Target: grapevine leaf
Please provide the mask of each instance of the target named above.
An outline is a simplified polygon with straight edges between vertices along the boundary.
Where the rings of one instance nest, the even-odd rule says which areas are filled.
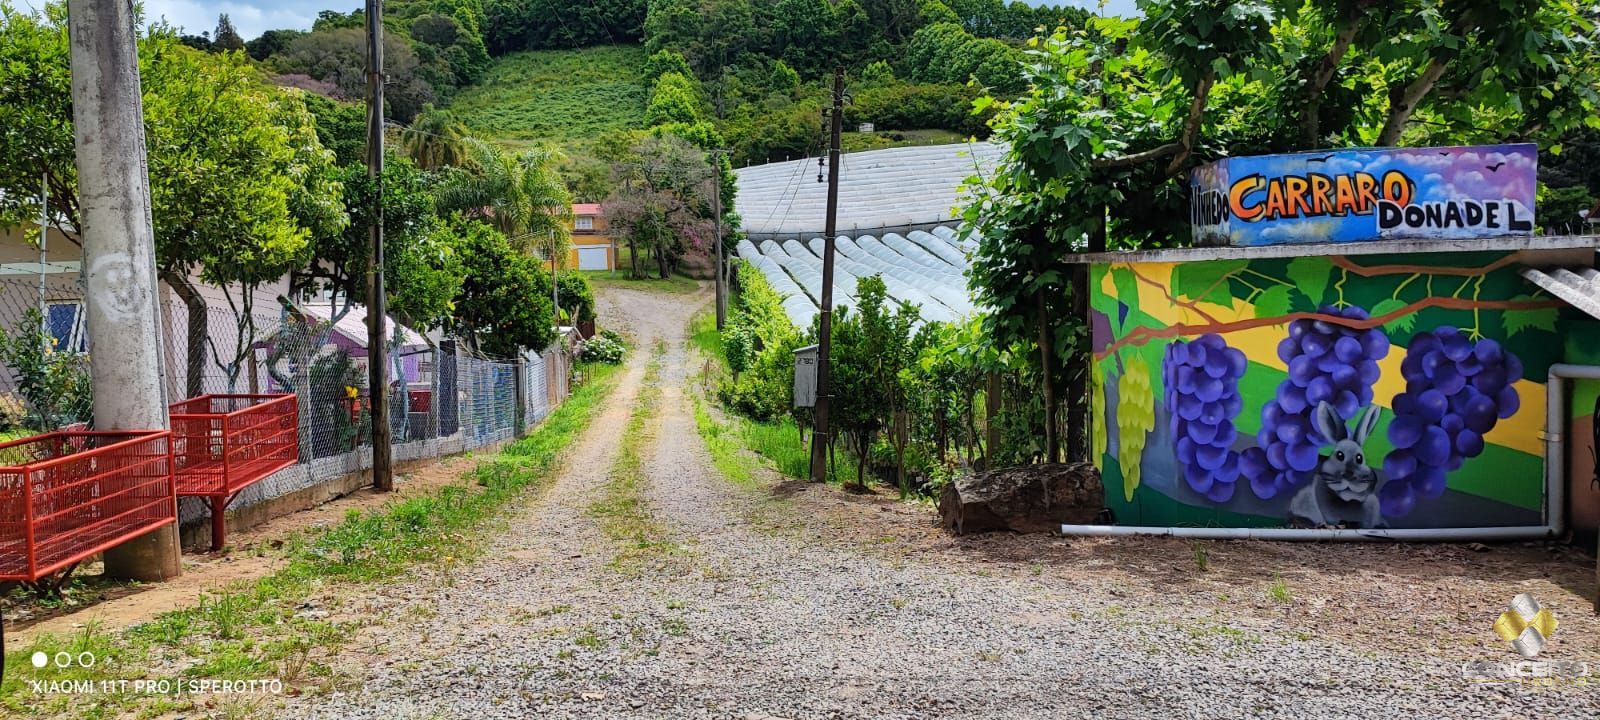
[[[1310,256],[1297,258],[1289,263],[1286,272],[1291,282],[1315,305],[1320,305],[1329,283],[1332,264],[1328,259],[1323,257]]]
[[[1174,269],[1173,278],[1173,286],[1177,295],[1193,301],[1203,301],[1225,306],[1232,306],[1231,294],[1228,286],[1224,279],[1244,269],[1249,263],[1245,260],[1214,261],[1183,264]]]
[[[1502,320],[1505,331],[1508,336],[1514,335],[1530,328],[1554,333],[1558,315],[1557,310],[1553,308],[1518,310],[1507,310],[1503,312]],[[1526,295],[1514,297],[1512,301],[1533,301],[1533,297]]]
[[[1112,270],[1113,282],[1119,301],[1132,307],[1136,307],[1138,298],[1137,281],[1132,271],[1125,267],[1119,267]]]
[[[1132,313],[1139,308],[1137,281],[1132,271],[1126,267],[1120,267],[1112,270],[1113,283],[1116,289],[1118,301],[1127,306],[1129,313],[1125,316],[1119,312],[1113,311],[1110,315],[1119,336],[1124,332],[1128,320]]]
[[[1256,318],[1269,318],[1282,316],[1288,314],[1290,307],[1290,288],[1285,285],[1276,285],[1261,292],[1256,298],[1254,304]]]
[[[1406,313],[1384,324],[1383,328],[1387,331],[1395,331],[1410,332],[1414,327],[1416,320],[1416,313]],[[1375,317],[1385,315],[1405,307],[1406,303],[1395,298],[1389,298],[1376,303],[1371,309],[1370,314]]]

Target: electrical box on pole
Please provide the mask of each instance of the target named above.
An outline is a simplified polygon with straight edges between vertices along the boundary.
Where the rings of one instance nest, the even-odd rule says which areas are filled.
[[[794,350],[794,374],[793,387],[794,405],[798,408],[815,407],[817,395],[817,362],[819,345],[813,344]]]

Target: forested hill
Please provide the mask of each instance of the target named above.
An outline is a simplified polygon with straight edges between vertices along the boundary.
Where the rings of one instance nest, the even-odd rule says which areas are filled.
[[[688,82],[696,122],[709,122],[738,164],[802,155],[816,147],[824,77],[836,63],[847,68],[858,85],[849,121],[872,122],[885,132],[879,137],[854,139],[864,147],[948,139],[987,132],[982,118],[970,115],[970,101],[980,93],[968,80],[1004,93],[1019,90],[1021,47],[1038,27],[1082,23],[1084,10],[984,0],[395,0],[386,6],[387,107],[394,122],[409,124],[429,106],[459,108],[474,132],[520,144],[539,139],[557,140],[584,156],[614,130],[658,124],[644,121],[655,78],[639,75],[644,63],[624,57],[626,46],[642,47],[639,57],[667,63]],[[186,37],[185,42],[212,50],[241,46],[284,83],[343,100],[359,100],[364,88],[363,13],[323,11],[311,31],[272,30],[246,42],[225,34]],[[574,146],[567,126],[537,137],[529,130],[549,128],[566,120],[591,131]],[[554,91],[554,103],[530,94],[534,86]],[[571,100],[586,97],[606,100],[575,108]],[[508,85],[505,81],[533,77],[531,85]],[[563,82],[540,84],[572,69]],[[510,108],[485,108],[490,100]]]

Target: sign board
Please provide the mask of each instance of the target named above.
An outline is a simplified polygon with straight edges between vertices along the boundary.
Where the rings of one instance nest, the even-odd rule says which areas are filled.
[[[814,407],[816,397],[818,349],[818,345],[810,345],[794,350],[794,359],[795,365],[793,391],[795,407]]]
[[[874,123],[866,122],[858,124],[858,133],[870,133],[875,132],[875,127]]]
[[[1418,148],[1376,148],[1229,158],[1196,169],[1191,176],[1191,220],[1196,244],[1250,246],[1408,239],[1466,239],[1533,234],[1537,160],[1536,144]]]

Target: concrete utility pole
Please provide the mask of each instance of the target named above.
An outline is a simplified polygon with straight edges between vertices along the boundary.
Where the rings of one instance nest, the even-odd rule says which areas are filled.
[[[817,378],[817,393],[814,411],[814,424],[810,479],[815,482],[825,481],[827,474],[827,449],[831,435],[829,416],[831,393],[830,376],[831,356],[831,321],[840,162],[844,76],[843,67],[836,67],[834,72],[833,101],[830,119],[830,141],[828,159],[828,186],[825,225]]]
[[[384,275],[383,208],[384,122],[383,93],[382,0],[366,0],[365,8],[368,40],[368,174],[375,184],[371,230],[371,264],[368,288],[368,345],[373,483],[375,490],[386,492],[393,490],[387,368],[387,308]]]
[[[162,379],[161,330],[142,106],[132,3],[127,0],[68,0],[71,83],[87,316],[92,357],[91,372],[95,427],[100,430],[147,430],[168,428],[167,405]],[[106,575],[144,581],[162,581],[181,574],[177,526],[168,525],[104,553]]]

